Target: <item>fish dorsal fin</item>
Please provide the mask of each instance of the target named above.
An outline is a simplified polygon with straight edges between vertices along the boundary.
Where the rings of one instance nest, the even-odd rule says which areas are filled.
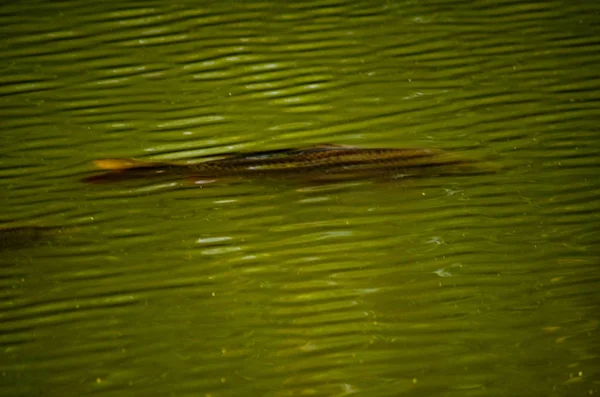
[[[357,149],[360,147],[349,145],[339,144],[323,143],[325,144],[320,144],[312,146],[306,149],[353,149]]]
[[[299,149],[297,149],[297,153],[315,152],[333,150],[355,150],[360,148],[356,146],[337,144],[319,144],[312,146],[308,147]]]
[[[215,161],[223,162],[239,160],[254,160],[275,158],[284,156],[293,153],[297,152],[297,149],[277,149],[273,150],[243,153],[233,153],[224,155],[220,158],[216,159]]]
[[[282,158],[293,155],[309,152],[346,149],[358,149],[358,147],[345,145],[331,144],[319,144],[317,145],[311,146],[304,148],[289,148],[243,153],[231,153],[216,157],[214,161],[223,162],[239,160],[262,160]],[[208,160],[213,162],[213,158]]]

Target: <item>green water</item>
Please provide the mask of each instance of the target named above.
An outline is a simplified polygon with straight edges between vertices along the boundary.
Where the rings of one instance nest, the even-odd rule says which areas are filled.
[[[0,220],[5,227],[29,227],[2,233],[0,259],[0,395],[5,396],[367,396],[586,396],[600,394],[600,251],[600,129],[600,6],[595,2],[539,1],[535,2],[373,1],[134,2],[130,3],[81,1],[5,2],[0,7],[0,199]],[[93,186],[80,181],[95,173],[90,160],[106,157],[133,157],[171,160],[238,151],[268,150],[333,142],[368,147],[433,147],[491,161],[503,168],[499,173],[383,182],[362,180],[325,184],[255,180],[197,186],[187,180],[155,179]]]

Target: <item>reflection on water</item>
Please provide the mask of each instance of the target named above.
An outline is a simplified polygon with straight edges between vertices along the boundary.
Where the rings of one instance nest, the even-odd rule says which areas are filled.
[[[151,1],[130,5],[66,1],[0,5],[2,140],[0,154],[1,230],[0,395],[79,395],[276,396],[321,395],[567,396],[597,394],[600,369],[598,334],[598,154],[598,7],[594,4],[545,1],[528,4],[497,0],[471,4],[451,2],[341,2],[203,2],[175,5]],[[168,162],[232,153],[303,147],[333,142],[368,147],[424,147],[499,162],[499,173],[376,181],[367,177],[325,184],[294,180],[243,179],[237,183],[194,184],[185,179],[153,178],[114,184],[91,185],[80,182],[93,172],[89,162],[101,158],[143,157]]]

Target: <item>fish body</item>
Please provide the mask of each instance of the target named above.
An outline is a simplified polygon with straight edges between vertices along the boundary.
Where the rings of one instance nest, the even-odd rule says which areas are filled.
[[[52,236],[60,233],[64,228],[57,226],[29,225],[0,225],[0,251],[12,249],[28,248],[37,244],[43,241],[52,239]]]
[[[205,178],[244,177],[273,177],[277,178],[296,177],[306,177],[319,180],[338,180],[365,177],[382,177],[417,176],[424,173],[431,174],[463,173],[477,170],[472,160],[464,159],[436,149],[420,148],[364,148],[336,145],[320,145],[301,149],[286,149],[249,153],[242,153],[209,157],[199,162],[167,162],[130,159],[104,159],[95,161],[96,166],[110,172],[93,178],[97,179],[113,176],[147,176],[153,174],[174,174]]]

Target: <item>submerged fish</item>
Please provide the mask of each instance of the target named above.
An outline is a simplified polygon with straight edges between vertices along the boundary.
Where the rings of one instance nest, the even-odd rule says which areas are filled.
[[[320,145],[301,149],[286,149],[248,153],[237,153],[226,155],[205,157],[201,162],[176,162],[148,161],[136,159],[104,159],[93,161],[97,167],[110,172],[86,178],[87,182],[95,182],[144,177],[159,174],[186,176],[201,179],[220,179],[230,177],[270,177],[279,179],[293,177],[324,181],[364,178],[397,178],[427,175],[441,175],[490,172],[480,167],[476,161],[463,158],[435,149],[417,148],[365,148],[337,145]]]
[[[59,233],[62,229],[61,227],[53,226],[31,225],[0,225],[0,251],[12,249],[28,248],[46,240],[50,240],[54,233]]]

